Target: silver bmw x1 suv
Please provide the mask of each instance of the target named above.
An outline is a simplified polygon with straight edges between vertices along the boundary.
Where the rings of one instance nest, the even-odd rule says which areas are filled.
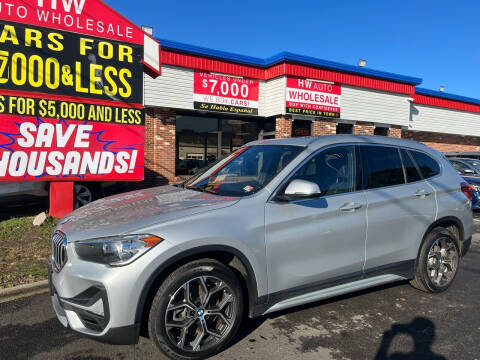
[[[62,220],[52,234],[51,291],[53,306],[62,325],[92,338],[114,344],[136,344],[140,335],[149,336],[162,352],[174,359],[195,359],[208,357],[222,350],[237,332],[244,316],[252,317],[385,283],[408,279],[414,287],[427,292],[445,291],[455,278],[461,258],[469,248],[472,234],[472,219],[469,188],[442,154],[418,143],[385,137],[337,135],[314,138],[283,139],[250,143],[179,185],[159,187],[127,193],[94,202],[72,213]]]

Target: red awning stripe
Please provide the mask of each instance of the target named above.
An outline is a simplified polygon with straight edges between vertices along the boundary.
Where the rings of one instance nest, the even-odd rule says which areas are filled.
[[[274,65],[266,69],[259,67],[237,64],[224,61],[207,58],[196,55],[175,52],[163,49],[162,52],[162,64],[188,68],[199,70],[228,74],[262,80],[267,80],[286,75],[302,77],[335,82],[348,85],[367,88],[375,90],[412,95],[414,94],[414,86],[408,84],[352,74],[312,67],[298,64],[282,63]]]
[[[368,77],[358,75],[311,67],[303,65],[286,63],[283,68],[284,74],[294,76],[331,81],[337,83],[370,89],[403,94],[413,95],[415,91],[415,87],[412,85]]]
[[[173,52],[168,50],[162,49],[161,55],[162,57],[161,63],[163,64],[201,70],[233,75],[263,80],[265,76],[265,72],[263,68],[225,62],[218,60],[206,58],[194,55]]]
[[[417,104],[427,105],[430,106],[446,108],[464,111],[471,112],[480,113],[480,105],[471,104],[458,101],[441,98],[430,96],[415,94],[414,97],[414,102]]]

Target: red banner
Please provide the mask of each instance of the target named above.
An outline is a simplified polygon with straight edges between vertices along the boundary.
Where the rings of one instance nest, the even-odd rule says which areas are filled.
[[[294,114],[309,115],[323,117],[340,117],[341,109],[341,86],[334,84],[300,78],[287,78],[286,99],[286,112]]]
[[[30,180],[83,181],[87,180],[96,181],[104,181],[108,179],[137,180],[143,179],[144,147],[144,127],[142,126],[59,120],[55,119],[42,119],[38,117],[4,116],[0,122],[0,178],[7,181]]]
[[[258,115],[259,87],[259,80],[247,79],[225,75],[215,74],[196,71],[194,74],[194,108],[196,109],[223,112],[254,115]]]
[[[95,0],[10,0],[7,2],[0,2],[0,19],[18,23],[34,25],[48,28],[55,29],[126,42],[138,44],[142,45],[144,41],[143,31],[123,16],[101,1]]]
[[[145,116],[143,108],[143,73],[145,65],[158,74],[160,57],[158,43],[131,22],[100,0],[12,0],[7,2],[0,1],[0,181],[24,181],[29,180],[54,181],[134,181],[143,180]]]

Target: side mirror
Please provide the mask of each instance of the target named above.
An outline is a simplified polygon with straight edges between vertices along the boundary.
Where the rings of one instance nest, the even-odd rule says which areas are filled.
[[[291,181],[285,190],[283,195],[278,195],[276,199],[286,201],[298,199],[304,199],[320,197],[321,195],[321,190],[317,184],[309,181],[296,179],[296,180]]]

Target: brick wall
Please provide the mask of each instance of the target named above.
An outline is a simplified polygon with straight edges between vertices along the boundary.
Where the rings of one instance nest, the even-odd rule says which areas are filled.
[[[292,121],[289,119],[284,118],[286,117],[280,117],[276,119],[275,138],[288,138],[292,136]]]
[[[354,134],[361,135],[373,135],[374,133],[374,128],[375,128],[373,123],[356,123],[354,127]]]
[[[152,186],[159,185],[163,185],[177,181],[175,175],[175,156],[176,152],[175,141],[175,135],[176,113],[174,109],[155,108],[146,110],[145,134],[145,176],[144,185]]]
[[[480,151],[480,137],[466,136],[450,134],[434,133],[418,131],[404,130],[402,133],[402,138],[414,140],[425,144],[442,152],[463,151],[471,151],[473,152]]]
[[[313,136],[319,136],[336,134],[336,122],[331,120],[321,119],[316,119],[313,124]]]
[[[391,127],[389,130],[389,136],[392,137],[397,138],[401,138],[402,136],[402,129],[399,127]]]

